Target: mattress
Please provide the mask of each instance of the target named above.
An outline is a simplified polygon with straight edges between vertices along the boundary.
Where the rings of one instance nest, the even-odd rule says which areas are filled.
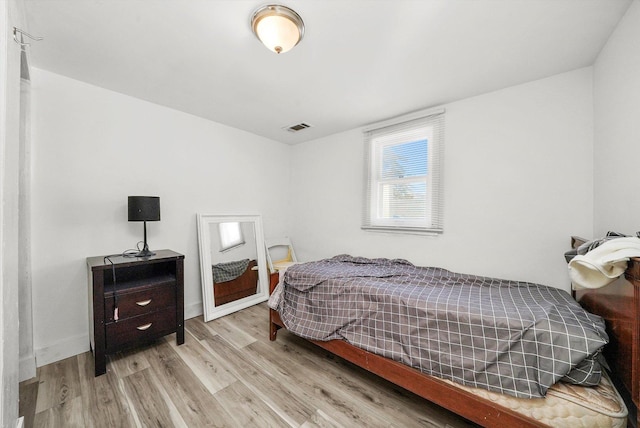
[[[608,375],[603,371],[600,383],[593,387],[578,386],[560,382],[550,387],[547,391],[546,397],[531,399],[517,398],[477,388],[469,387],[445,380],[450,384],[503,407],[510,409],[522,415],[554,428],[623,428],[627,426],[628,411],[623,400],[615,388]]]

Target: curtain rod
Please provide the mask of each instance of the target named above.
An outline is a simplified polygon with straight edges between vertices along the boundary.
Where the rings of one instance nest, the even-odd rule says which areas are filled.
[[[28,33],[16,27],[13,27],[13,37],[14,39],[21,47],[30,46],[30,43],[26,43],[22,41],[17,39],[17,33],[21,33],[21,36],[25,36],[30,39],[35,41],[39,41],[43,40],[43,37],[38,37],[31,35]]]

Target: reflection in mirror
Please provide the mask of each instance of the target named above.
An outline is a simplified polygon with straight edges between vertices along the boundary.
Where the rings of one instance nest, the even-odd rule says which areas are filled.
[[[201,272],[203,292],[204,318],[208,321],[266,300],[268,296],[268,283],[262,227],[260,216],[252,215],[220,216],[199,214],[198,220]]]
[[[235,222],[218,222],[218,228],[211,227],[211,252],[214,296],[214,302],[216,306],[228,303],[252,295],[256,293],[258,280],[257,251],[254,226],[252,222]]]

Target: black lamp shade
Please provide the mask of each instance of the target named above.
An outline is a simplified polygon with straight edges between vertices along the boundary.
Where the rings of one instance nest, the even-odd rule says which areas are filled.
[[[128,221],[160,221],[160,198],[153,196],[128,196]]]

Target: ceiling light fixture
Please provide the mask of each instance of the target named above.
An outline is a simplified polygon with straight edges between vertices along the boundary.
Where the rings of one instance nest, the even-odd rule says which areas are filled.
[[[303,37],[305,28],[302,19],[296,12],[289,8],[281,5],[267,5],[261,7],[254,12],[251,21],[252,30],[261,42],[270,50],[278,54],[283,53],[288,51],[298,44]]]

